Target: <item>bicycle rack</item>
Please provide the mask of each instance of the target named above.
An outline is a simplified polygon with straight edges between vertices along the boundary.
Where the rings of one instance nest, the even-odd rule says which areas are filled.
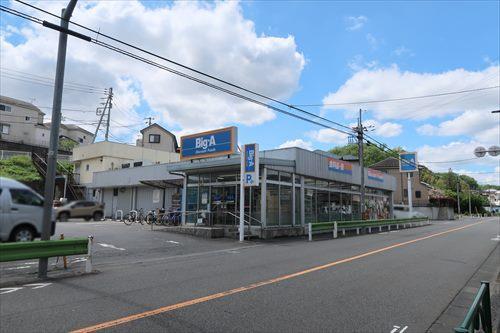
[[[115,213],[115,220],[118,220],[117,215],[118,217],[118,213],[120,213],[120,217],[119,221],[123,221],[123,211],[121,210],[116,210]]]

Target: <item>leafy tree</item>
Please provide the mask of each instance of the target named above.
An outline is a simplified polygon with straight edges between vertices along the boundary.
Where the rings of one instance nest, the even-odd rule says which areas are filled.
[[[363,155],[365,166],[369,166],[373,164],[381,161],[385,159],[390,156],[397,157],[398,153],[402,151],[400,147],[393,149],[397,152],[395,153],[388,151],[384,151],[380,148],[372,144],[364,144],[363,149]],[[341,156],[347,155],[358,156],[358,144],[348,144],[348,145],[337,147],[330,150],[331,153]]]
[[[61,138],[59,141],[59,149],[68,151],[72,151],[75,146],[78,146],[78,143],[72,140],[65,138]]]

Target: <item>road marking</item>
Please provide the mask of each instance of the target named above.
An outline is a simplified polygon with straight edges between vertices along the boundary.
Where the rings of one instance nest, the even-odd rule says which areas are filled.
[[[396,248],[428,239],[475,226],[483,222],[480,221],[467,225],[450,229],[411,240],[398,243],[343,259],[290,274],[277,277],[237,288],[182,302],[135,314],[83,328],[71,331],[71,333],[88,333],[120,325],[137,320],[149,317],[202,303],[240,293],[246,291],[287,280],[318,271],[324,270],[335,266],[353,261]]]
[[[5,294],[17,291],[17,290],[24,289],[21,287],[14,287],[12,288],[0,288],[0,295],[3,294]]]
[[[32,266],[16,266],[18,267],[14,267],[6,268],[6,270],[16,270],[29,268]]]
[[[175,244],[178,245],[182,243],[180,243],[175,241],[168,240],[164,242]]]
[[[110,244],[103,243],[99,243],[97,244],[103,247],[114,249],[122,251],[126,251],[125,250],[124,248],[120,248]]]
[[[75,263],[82,262],[88,260],[85,258],[76,258],[70,261],[71,263]]]
[[[31,284],[27,284],[23,286],[26,287],[34,287],[31,289],[38,289],[43,288],[52,284],[53,283],[35,283]]]
[[[391,329],[390,333],[403,333],[408,327],[409,326],[405,326],[400,330],[398,332],[398,329],[402,327],[395,325],[394,324],[392,331]]]

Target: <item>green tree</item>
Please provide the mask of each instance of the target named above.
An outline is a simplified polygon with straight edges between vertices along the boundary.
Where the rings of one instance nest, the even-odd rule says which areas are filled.
[[[67,151],[72,151],[75,146],[78,146],[78,143],[72,140],[65,138],[61,138],[59,141],[59,149]]]
[[[404,151],[399,147],[392,149],[397,152],[395,153],[388,151],[384,151],[380,148],[372,144],[364,144],[363,149],[364,154],[363,155],[365,165],[368,166],[381,161],[385,159],[390,156],[397,157],[399,152]],[[350,155],[357,157],[358,155],[358,144],[348,144],[348,145],[337,147],[330,150],[331,153],[341,156]]]

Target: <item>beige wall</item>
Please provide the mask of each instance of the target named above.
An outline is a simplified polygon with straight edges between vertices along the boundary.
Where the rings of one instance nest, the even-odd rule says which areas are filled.
[[[384,170],[390,175],[395,176],[397,184],[396,189],[394,193],[394,204],[408,204],[408,200],[407,196],[403,195],[402,191],[407,192],[407,173],[401,173],[398,169],[393,168]],[[412,174],[412,203],[415,205],[426,205],[429,201],[429,189],[425,185],[421,184],[418,171]],[[422,197],[418,198],[416,197],[416,191],[420,191]]]
[[[75,165],[75,173],[79,174],[79,184],[86,184],[92,183],[94,172],[104,171],[114,169],[120,169],[122,164],[129,163],[132,168],[134,162],[143,162],[143,165],[149,165],[154,164],[175,162],[179,161],[179,154],[155,150],[134,146],[112,142],[106,142],[104,141],[76,147],[73,150],[73,156],[72,160]]]
[[[144,130],[142,139],[139,139],[138,145],[143,147],[152,149],[165,151],[170,152],[175,152],[175,145],[173,137],[166,133],[161,129],[155,126],[150,127]],[[160,143],[149,143],[149,134],[156,134],[160,135]]]

